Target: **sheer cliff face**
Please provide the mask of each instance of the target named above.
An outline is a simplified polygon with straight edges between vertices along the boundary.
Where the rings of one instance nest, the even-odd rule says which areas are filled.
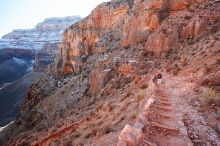
[[[119,47],[127,47],[134,44],[141,43],[145,43],[145,48],[147,52],[151,52],[159,54],[174,48],[180,48],[180,44],[179,39],[182,37],[197,35],[201,34],[206,26],[206,22],[210,19],[218,19],[220,16],[215,16],[208,18],[205,15],[204,18],[192,18],[188,25],[184,27],[182,22],[173,22],[178,26],[167,25],[167,23],[172,23],[172,21],[163,23],[163,20],[167,17],[172,17],[176,16],[183,17],[193,17],[190,13],[189,8],[193,9],[198,5],[207,1],[207,0],[194,1],[178,0],[161,0],[157,1],[147,0],[143,1],[139,0],[124,0],[120,1],[113,1],[110,3],[106,3],[99,6],[86,18],[80,22],[72,26],[65,31],[62,45],[57,64],[62,64],[61,70],[65,73],[78,73],[83,62],[83,57],[96,53],[103,53]]]
[[[17,48],[30,49],[41,50],[44,44],[48,42],[61,42],[62,38],[62,35],[63,31],[71,25],[75,23],[80,20],[81,20],[80,16],[70,16],[72,17],[56,18],[48,18],[44,20],[44,22],[37,24],[35,28],[31,29],[21,29],[15,30],[12,32],[8,34],[4,35],[0,41],[0,49],[5,48]]]

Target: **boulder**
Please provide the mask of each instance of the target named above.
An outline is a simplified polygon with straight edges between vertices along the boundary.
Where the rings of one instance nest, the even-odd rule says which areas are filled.
[[[119,143],[117,144],[124,143],[124,141],[127,145],[128,146],[136,146],[140,145],[143,141],[144,137],[144,132],[143,134],[142,129],[136,128],[129,125],[126,125],[123,129],[119,137]]]
[[[156,54],[159,54],[163,52],[166,52],[172,49],[176,49],[177,47],[177,50],[180,46],[178,42],[178,34],[175,30],[174,33],[170,34],[167,33],[162,31],[158,31],[154,33],[155,34],[150,35],[146,43],[145,44],[145,50],[148,52],[152,52]]]
[[[91,94],[95,94],[100,92],[101,90],[114,75],[114,72],[109,69],[110,70],[102,70],[104,71],[97,69],[93,70],[90,74],[89,79],[89,93]]]
[[[207,23],[204,19],[200,18],[198,16],[196,17],[191,19],[190,21],[183,29],[182,35],[186,38],[193,37],[197,37],[203,33],[206,29],[207,27]]]

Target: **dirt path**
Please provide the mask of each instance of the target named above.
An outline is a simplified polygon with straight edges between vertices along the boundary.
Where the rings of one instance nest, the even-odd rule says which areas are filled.
[[[183,120],[182,122],[183,113],[178,105],[178,100],[174,97],[176,96],[172,95],[173,92],[169,90],[165,90],[165,89],[169,89],[164,84],[162,85],[157,85],[155,91],[155,99],[154,103],[150,106],[147,117],[148,121],[147,125],[144,127],[147,127],[143,129],[145,134],[145,141],[143,141],[149,145],[155,146],[153,145],[166,146],[192,146],[193,144],[191,140],[189,138],[187,133],[187,129],[184,125]]]

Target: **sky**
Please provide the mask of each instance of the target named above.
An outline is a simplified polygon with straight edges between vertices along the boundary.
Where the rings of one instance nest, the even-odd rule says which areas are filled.
[[[68,16],[79,15],[82,17],[88,16],[90,12],[100,3],[109,1],[111,0],[0,0],[0,38],[5,34],[9,33],[10,32],[15,29],[25,29],[34,28],[34,27],[37,23],[42,22],[45,18],[56,17],[63,17]]]

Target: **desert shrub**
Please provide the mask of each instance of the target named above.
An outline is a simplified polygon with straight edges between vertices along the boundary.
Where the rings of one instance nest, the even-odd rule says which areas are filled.
[[[145,50],[143,53],[142,51],[142,56],[146,57],[148,54]]]
[[[169,74],[172,70],[172,68],[168,67],[166,69],[167,74],[168,72]]]
[[[106,124],[102,126],[100,126],[102,127],[98,129],[98,132],[100,136],[103,135],[107,134],[114,131],[111,125],[107,124]]]
[[[214,89],[210,88],[204,88],[202,92],[202,96],[201,100],[202,106],[209,106],[214,105],[219,107],[220,105],[220,94],[215,91]]]
[[[172,70],[173,70],[172,73],[173,75],[177,76],[179,71],[181,70],[178,64],[175,64]]]
[[[77,138],[81,136],[81,133],[78,131],[76,131],[73,136],[75,137],[73,138]]]
[[[142,78],[140,76],[137,76],[136,78],[135,76],[134,83],[137,84],[141,81]]]
[[[82,146],[83,144],[83,139],[76,139],[78,140],[74,140],[74,146]]]
[[[173,72],[173,75],[177,76],[178,75],[178,71],[177,70],[173,70],[172,74]]]
[[[71,139],[67,139],[67,138],[63,140],[63,145],[66,146],[72,146],[73,144],[72,145],[72,140]]]
[[[128,90],[125,95],[125,97],[128,97],[132,94],[130,90]]]
[[[24,141],[19,145],[23,146],[27,146],[31,144],[27,141]]]
[[[182,61],[182,66],[186,66],[188,63],[188,61],[185,57]]]
[[[95,136],[97,131],[94,129],[88,129],[87,132],[85,132],[84,138],[88,138],[94,136]]]
[[[110,104],[107,106],[107,111],[110,112],[115,108]]]
[[[141,89],[145,89],[149,86],[146,84],[141,84],[140,87]]]
[[[220,58],[216,60],[216,64],[220,65]]]
[[[191,19],[191,16],[188,16],[188,15],[183,18],[187,20]]]
[[[138,115],[138,114],[135,110],[133,113],[132,111],[130,118],[132,119],[136,119]]]

